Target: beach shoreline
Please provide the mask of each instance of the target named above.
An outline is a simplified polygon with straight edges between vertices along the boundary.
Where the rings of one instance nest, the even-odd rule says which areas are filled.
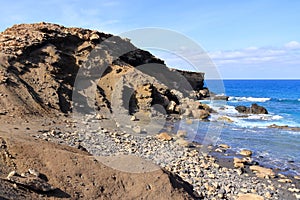
[[[210,146],[204,147],[195,143],[189,144],[181,142],[182,144],[176,143],[178,140],[175,135],[170,134],[173,140],[167,141],[162,141],[153,136],[147,136],[143,135],[141,138],[133,134],[121,132],[111,126],[110,120],[94,120],[91,116],[83,120],[87,127],[91,128],[91,124],[97,123],[99,125],[97,130],[86,129],[87,133],[74,132],[74,122],[69,118],[65,117],[64,120],[50,119],[45,120],[53,125],[40,127],[34,131],[35,127],[29,127],[31,137],[37,139],[42,139],[47,141],[70,146],[81,149],[90,153],[95,156],[104,156],[108,157],[124,155],[134,155],[155,163],[162,168],[175,174],[193,186],[194,190],[200,199],[209,199],[213,198],[220,199],[233,199],[243,194],[255,193],[267,199],[296,199],[295,193],[288,190],[300,188],[299,181],[293,177],[285,176],[277,176],[280,171],[276,171],[276,177],[268,177],[267,179],[259,178],[248,168],[252,165],[247,165],[242,169],[234,168],[233,157],[242,157],[233,151],[231,156],[225,156],[226,150],[219,151],[220,146]],[[118,165],[112,166],[117,170],[122,171],[123,166]],[[292,182],[282,183],[277,181],[285,179]],[[111,167],[109,162],[103,164]],[[136,173],[145,173],[145,171],[137,171]],[[15,129],[16,124],[10,124]],[[133,146],[141,148],[132,149]],[[38,119],[36,124],[40,123]],[[111,127],[105,127],[106,124]],[[29,122],[27,126],[31,126]],[[228,184],[231,185],[228,189]]]

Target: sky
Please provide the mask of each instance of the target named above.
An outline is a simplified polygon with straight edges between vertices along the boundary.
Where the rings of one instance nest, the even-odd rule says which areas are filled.
[[[23,23],[32,23],[44,21],[68,26],[88,28],[118,35],[131,30],[152,27],[170,30],[187,37],[204,50],[212,61],[220,76],[224,79],[300,79],[300,0],[251,0],[247,1],[235,0],[198,0],[174,1],[110,0],[91,0],[87,1],[77,0],[51,0],[43,1],[21,0],[2,1],[0,9],[0,32],[14,24]],[[155,55],[164,59],[169,66],[182,69],[190,69],[191,62],[173,53],[157,49],[148,49]],[[202,55],[197,54],[198,52],[191,49],[187,52],[191,54],[189,58],[200,59]]]

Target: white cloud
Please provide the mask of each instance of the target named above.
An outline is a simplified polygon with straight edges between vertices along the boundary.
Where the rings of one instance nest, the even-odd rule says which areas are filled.
[[[224,78],[300,78],[300,70],[298,70],[300,66],[300,48],[296,48],[298,43],[294,41],[279,47],[250,47],[242,49],[217,51],[205,53],[206,52],[198,53],[188,49],[181,50],[190,55],[185,57],[185,58],[189,60],[185,60],[180,56],[164,54],[157,54],[160,58],[164,59],[169,66],[172,67],[185,69],[192,68],[192,63],[199,63],[200,69],[206,72],[208,68],[202,67],[206,65],[218,69],[218,70]],[[211,59],[216,66],[209,62],[209,58]]]
[[[237,63],[241,65],[246,64],[271,64],[276,62],[279,63],[300,63],[300,52],[298,46],[298,44],[300,48],[300,43],[293,41],[295,42],[290,42],[279,48],[269,47],[260,47],[262,48],[255,47],[251,47],[243,49],[233,50],[218,51],[214,52],[209,52],[209,55],[214,62],[218,65],[221,65],[233,63]]]
[[[296,41],[291,41],[285,44],[286,49],[287,48],[290,49],[300,49],[300,43]]]

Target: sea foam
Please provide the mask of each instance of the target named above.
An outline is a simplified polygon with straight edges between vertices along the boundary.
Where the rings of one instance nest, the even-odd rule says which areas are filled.
[[[229,97],[229,99],[227,100],[232,101],[237,101],[252,102],[265,102],[271,100],[271,98],[264,98],[248,97]]]

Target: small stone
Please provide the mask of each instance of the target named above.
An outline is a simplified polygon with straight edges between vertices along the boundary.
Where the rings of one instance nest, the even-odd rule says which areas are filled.
[[[190,125],[193,124],[193,120],[191,119],[187,119],[185,123]]]
[[[33,169],[28,169],[28,171],[30,174],[35,176],[38,177],[40,176],[40,174],[37,170]]]
[[[183,138],[185,138],[187,135],[187,131],[183,130],[178,130],[177,132],[177,136]]]
[[[281,178],[288,178],[284,175],[279,173],[278,176]]]
[[[135,115],[131,116],[130,120],[132,121],[136,121],[137,120],[135,116],[133,116]]]
[[[220,144],[219,147],[225,149],[230,149],[230,146],[226,144]]]
[[[169,141],[173,139],[168,133],[164,132],[161,133],[155,137],[158,139],[164,141]]]
[[[136,133],[141,133],[141,127],[140,126],[136,126],[131,129]]]
[[[104,119],[104,116],[99,113],[98,113],[95,118],[95,119],[99,120]]]
[[[249,190],[245,188],[241,188],[240,191],[244,193],[247,193],[248,191]]]
[[[300,176],[296,176],[298,175],[294,176],[295,179],[300,180]]]
[[[300,193],[300,189],[296,188],[288,188],[289,191],[295,193]]]
[[[176,144],[180,144],[178,145],[185,147],[189,147],[190,146],[190,142],[189,142],[186,140],[182,138],[180,138],[176,140]]]
[[[222,153],[224,151],[222,149],[218,148],[214,150],[216,151],[214,152],[218,152]]]
[[[275,176],[275,174],[272,169],[262,167],[255,165],[254,166],[250,166],[250,170],[251,170],[255,173],[256,173],[257,176],[261,178],[269,178],[267,177],[274,178]]]
[[[273,195],[269,192],[266,192],[265,197],[267,198],[271,198],[272,196]]]
[[[237,169],[237,173],[238,175],[242,175],[243,173],[244,172],[240,169]]]
[[[234,121],[228,117],[226,116],[222,116],[217,119],[220,121],[221,121],[229,123],[233,123]]]
[[[242,150],[238,153],[241,155],[249,157],[252,155],[252,151],[248,150],[244,150],[246,149]]]
[[[264,199],[263,197],[256,194],[250,193],[246,193],[248,194],[239,194],[237,200],[264,200]]]
[[[292,180],[287,178],[285,179],[279,179],[278,182],[285,183],[292,183]]]
[[[12,177],[16,175],[18,173],[15,171],[11,171],[6,178],[6,179],[10,180],[11,178]]]
[[[215,175],[213,174],[208,174],[208,177],[214,179],[215,177]]]

